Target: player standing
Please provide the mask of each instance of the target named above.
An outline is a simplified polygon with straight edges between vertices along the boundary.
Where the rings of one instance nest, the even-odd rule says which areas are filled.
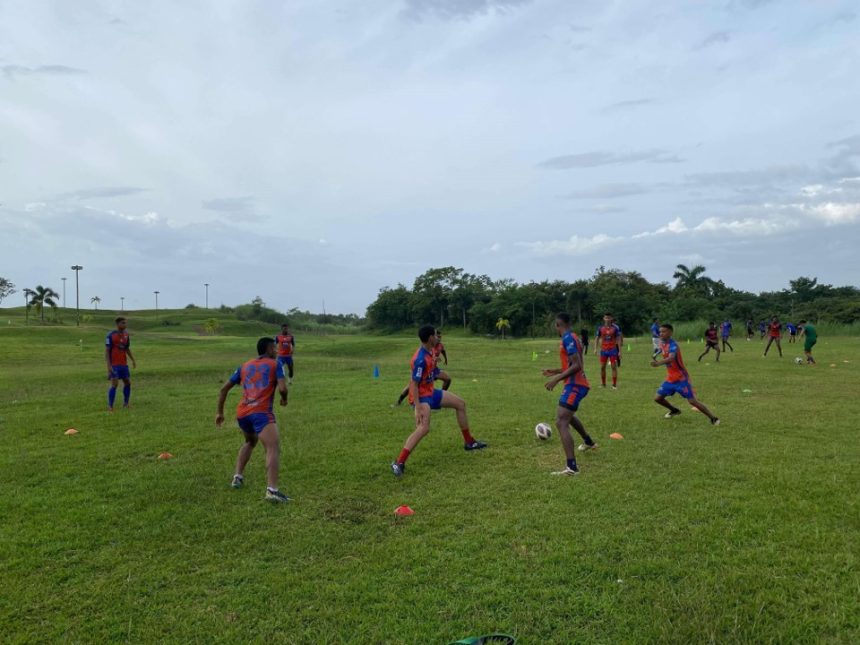
[[[277,335],[275,339],[277,346],[277,359],[278,365],[282,367],[286,364],[288,371],[288,383],[292,384],[294,371],[293,360],[293,354],[295,347],[295,338],[289,331],[289,325],[285,322],[281,327],[281,334]]]
[[[588,351],[589,341],[589,332],[587,328],[583,327],[580,331],[580,342],[582,347],[582,351],[583,355],[587,355]]]
[[[789,334],[789,343],[795,343],[797,339],[798,327],[793,323],[789,322],[785,324]]]
[[[687,400],[690,405],[698,409],[708,417],[712,425],[719,425],[720,421],[705,405],[697,400],[681,356],[680,348],[672,337],[674,326],[664,323],[661,327],[661,359],[652,360],[650,364],[653,368],[665,365],[667,369],[667,380],[658,388],[654,401],[669,410],[663,417],[670,418],[681,414],[681,410],[669,403],[666,398],[677,393]]]
[[[464,450],[469,451],[480,450],[487,447],[486,443],[474,439],[470,432],[465,401],[450,392],[434,388],[436,362],[433,356],[433,350],[438,341],[435,328],[431,325],[424,325],[417,331],[421,345],[412,357],[411,364],[412,377],[409,386],[409,399],[415,410],[416,428],[408,437],[396,461],[391,464],[391,469],[394,475],[399,478],[404,474],[407,459],[430,429],[430,411],[445,408],[453,408],[456,412],[457,419],[464,441]]]
[[[754,336],[754,324],[752,319],[748,319],[746,323],[747,341],[750,341]]]
[[[552,391],[560,381],[564,381],[564,388],[558,403],[555,424],[560,436],[566,458],[566,468],[551,474],[570,476],[579,474],[574,451],[574,443],[570,430],[571,424],[585,442],[577,448],[581,451],[596,449],[597,445],[589,435],[576,415],[580,402],[587,396],[590,386],[584,372],[582,354],[582,345],[571,329],[570,315],[564,311],[556,315],[555,326],[561,338],[560,349],[561,369],[548,369],[543,371],[543,375],[552,378],[544,384],[547,391]]]
[[[127,358],[131,359],[133,368],[136,368],[136,361],[130,348],[130,339],[127,329],[127,318],[118,316],[115,320],[116,329],[107,334],[105,345],[105,358],[107,366],[107,374],[111,384],[108,393],[108,411],[113,412],[118,382],[121,378],[124,385],[123,391],[124,409],[129,407],[131,389],[130,372],[127,362]]]
[[[708,328],[704,333],[704,338],[706,347],[703,353],[698,358],[698,362],[701,362],[702,358],[712,349],[714,349],[716,353],[716,362],[719,362],[720,350],[717,330],[713,321],[711,321]]]
[[[732,328],[732,324],[729,319],[726,319],[721,323],[720,328],[722,343],[722,349],[724,353],[727,346],[733,353],[733,348],[728,339],[730,337]]]
[[[808,364],[817,364],[812,355],[812,349],[817,342],[817,330],[813,325],[805,320],[801,320],[799,323],[800,332],[803,337],[804,335],[804,351]]]
[[[273,412],[273,402],[275,389],[280,393],[280,406],[287,406],[288,394],[282,365],[276,359],[276,340],[271,338],[260,338],[257,343],[258,358],[249,360],[236,370],[220,390],[215,421],[217,427],[222,427],[224,420],[224,405],[230,389],[239,384],[243,389],[243,396],[237,408],[237,421],[246,441],[238,452],[235,472],[231,485],[234,489],[244,486],[244,470],[258,441],[262,441],[266,454],[267,487],[264,499],[279,503],[292,501],[278,489],[280,445],[279,432]]]
[[[652,357],[657,355],[660,351],[660,331],[659,319],[654,318],[652,324],[650,328],[652,336]]]
[[[782,326],[777,317],[773,316],[768,327],[769,333],[769,337],[763,356],[766,356],[771,345],[775,340],[779,353],[779,357],[783,356],[781,348]]]
[[[600,350],[601,380],[602,387],[606,387],[606,362],[610,362],[612,370],[612,390],[617,389],[617,382],[618,378],[617,367],[620,363],[621,354],[622,334],[619,326],[615,324],[611,313],[606,312],[603,317],[604,324],[597,328],[595,343],[595,351]]]

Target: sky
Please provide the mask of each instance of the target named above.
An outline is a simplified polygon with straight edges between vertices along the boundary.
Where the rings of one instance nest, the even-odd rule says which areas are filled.
[[[381,287],[406,284],[431,267],[450,266],[520,282],[588,278],[598,266],[638,271],[651,281],[670,281],[676,264],[704,264],[710,277],[750,291],[787,289],[789,280],[804,274],[835,285],[860,285],[860,8],[854,0],[726,0],[713,2],[632,0],[262,0],[161,2],[0,0],[0,273],[22,289],[40,284],[60,290],[66,276],[68,302],[74,306],[74,264],[79,264],[82,305],[97,295],[105,309],[153,308],[157,289],[160,308],[204,305],[206,282],[211,306],[246,303],[257,295],[274,308],[363,314]],[[2,304],[19,305],[20,292]]]

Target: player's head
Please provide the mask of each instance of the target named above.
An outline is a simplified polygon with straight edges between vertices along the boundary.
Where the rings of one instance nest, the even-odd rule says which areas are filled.
[[[715,328],[716,323],[714,321],[710,321],[709,323],[709,327],[713,329],[714,328]]]
[[[658,318],[654,318],[653,321],[653,323],[657,324],[659,323],[659,319]]]
[[[435,335],[438,341],[441,342],[442,338],[442,334],[441,330],[436,329]]]
[[[612,323],[613,319],[611,312],[605,312],[603,316],[603,319],[604,323],[608,325]]]
[[[664,323],[660,325],[660,336],[662,340],[667,340],[671,338],[673,333],[674,329],[672,325],[668,323]]]
[[[262,337],[257,342],[257,350],[258,356],[266,356],[273,358],[276,352],[276,343],[274,339],[269,337]]]
[[[115,318],[115,322],[117,329],[122,330],[126,328],[127,324],[127,319],[122,316]]]
[[[436,337],[436,330],[434,326],[430,325],[424,325],[418,329],[418,336],[422,343],[434,342]]]
[[[775,315],[773,315],[771,319],[771,322],[776,322],[778,321],[778,317]]]
[[[555,320],[555,324],[557,331],[561,334],[565,331],[570,329],[571,323],[571,318],[569,313],[565,312],[560,312],[556,314]]]
[[[807,321],[805,319],[798,321],[798,325],[802,325],[806,324]]]
[[[288,323],[284,322],[286,323],[282,323],[281,328],[282,332],[286,333],[289,331],[289,327]]]

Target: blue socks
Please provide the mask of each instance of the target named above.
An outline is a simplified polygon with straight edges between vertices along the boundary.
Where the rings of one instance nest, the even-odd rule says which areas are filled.
[[[131,387],[130,385],[125,385],[123,389],[124,405],[128,406],[130,397]]]
[[[571,469],[572,470],[578,470],[578,467],[575,458],[573,459],[567,459],[567,467]]]
[[[108,393],[108,398],[109,408],[113,408],[116,395],[116,387],[110,387]]]

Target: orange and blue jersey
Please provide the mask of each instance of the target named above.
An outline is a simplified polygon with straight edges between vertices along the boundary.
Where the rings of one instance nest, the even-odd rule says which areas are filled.
[[[620,328],[617,324],[613,323],[609,325],[601,325],[597,330],[597,335],[601,340],[601,351],[608,351],[615,350],[622,334]]]
[[[127,365],[127,351],[130,346],[130,339],[127,331],[121,331],[115,330],[108,333],[105,344],[110,350],[110,361],[112,366],[123,366]]]
[[[278,357],[282,357],[283,358],[291,356],[293,352],[295,344],[295,340],[293,334],[280,334],[276,336],[277,352]]]
[[[273,359],[266,357],[260,357],[246,362],[233,373],[229,380],[236,385],[243,385],[243,396],[237,407],[237,417],[242,418],[253,414],[264,413],[272,413],[274,396],[278,380],[284,378],[283,367]]]
[[[662,358],[667,359],[670,355],[674,354],[674,358],[670,363],[666,364],[667,372],[667,381],[672,383],[689,380],[689,375],[683,362],[680,348],[674,339],[670,339],[661,343]]]
[[[578,337],[572,332],[568,331],[562,337],[560,345],[560,357],[562,370],[565,371],[569,368],[572,362],[571,358],[576,355],[582,356],[582,345]],[[590,385],[582,368],[574,374],[566,379],[565,385],[576,385],[588,388]]]
[[[427,350],[422,345],[414,354],[411,361],[411,379],[418,384],[418,393],[419,399],[434,396],[434,388],[436,361],[432,352]],[[414,404],[415,402],[410,391],[410,403]]]

